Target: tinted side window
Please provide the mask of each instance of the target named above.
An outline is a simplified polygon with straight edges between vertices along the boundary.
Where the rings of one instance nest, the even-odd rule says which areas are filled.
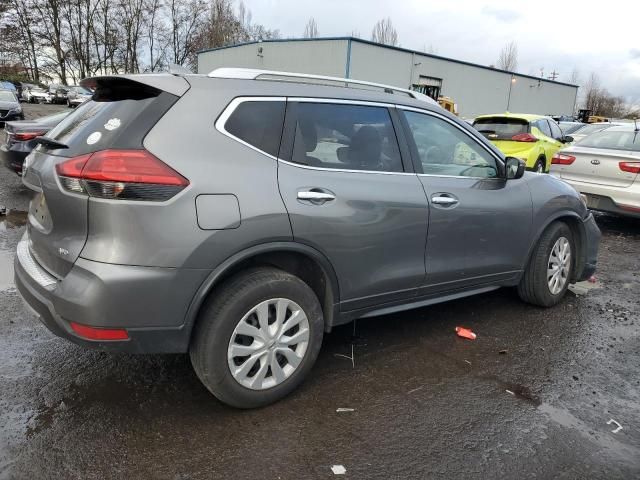
[[[224,125],[226,131],[243,141],[273,156],[277,156],[279,149],[283,125],[285,108],[285,101],[247,101],[238,105]]]
[[[495,158],[491,155],[476,141],[456,127],[445,121],[433,116],[410,111],[406,111],[404,114],[413,138],[422,167],[423,173],[435,175],[461,176],[491,178],[499,176]]]
[[[549,137],[552,137],[551,131],[548,123],[546,119],[542,119],[535,122],[535,126],[545,135]]]
[[[401,159],[396,137],[387,108],[353,105],[318,103],[299,103],[295,106],[297,117],[292,160],[298,163],[316,167],[358,170],[399,172],[403,171]]]
[[[551,128],[552,137],[555,139],[559,140],[563,138],[563,134],[560,128],[554,121],[550,121],[549,124]]]

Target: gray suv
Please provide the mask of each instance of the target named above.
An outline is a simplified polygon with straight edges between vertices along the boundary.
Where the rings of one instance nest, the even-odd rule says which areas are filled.
[[[47,134],[27,159],[22,182],[34,191],[26,233],[16,250],[15,276],[20,293],[51,331],[78,344],[103,350],[135,352],[189,352],[196,374],[217,398],[239,408],[257,407],[276,401],[294,390],[313,367],[326,331],[355,319],[397,312],[506,287],[516,287],[523,301],[546,308],[561,301],[569,283],[587,278],[594,272],[600,232],[577,191],[552,176],[525,172],[521,160],[505,157],[469,125],[448,113],[419,93],[346,79],[238,69],[220,69],[206,75],[131,75],[90,78],[81,83],[95,94]]]

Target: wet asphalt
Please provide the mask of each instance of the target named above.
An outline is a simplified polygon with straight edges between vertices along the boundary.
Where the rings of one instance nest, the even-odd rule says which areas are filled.
[[[16,243],[24,231],[29,194],[16,176],[3,169],[0,173],[0,204],[11,208],[8,216],[0,216],[0,479],[186,479],[415,478],[585,478],[628,479],[640,477],[640,221],[598,214],[597,220],[603,233],[596,284],[581,296],[571,293],[554,309],[538,309],[521,303],[513,290],[508,289],[391,316],[373,318],[337,328],[326,337],[319,359],[309,379],[293,395],[270,407],[244,412],[221,405],[198,381],[186,355],[137,356],[89,351],[51,335],[24,307],[13,284],[11,266]],[[456,337],[453,329],[462,324],[478,334],[475,342]],[[347,472],[340,476],[331,472],[334,465],[342,465]]]

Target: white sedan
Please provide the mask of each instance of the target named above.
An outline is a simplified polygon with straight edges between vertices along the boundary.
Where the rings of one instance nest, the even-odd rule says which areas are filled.
[[[640,218],[640,120],[636,123],[623,126],[614,126],[590,135],[579,142],[558,152],[553,158],[550,173],[572,185],[575,189],[587,197],[587,206],[592,209]]]

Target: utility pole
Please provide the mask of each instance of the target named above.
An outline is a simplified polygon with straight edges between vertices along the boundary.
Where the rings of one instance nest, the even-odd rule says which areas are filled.
[[[559,75],[559,73],[554,70],[555,71],[552,71],[548,78],[549,79],[553,81],[557,80],[556,79]]]

